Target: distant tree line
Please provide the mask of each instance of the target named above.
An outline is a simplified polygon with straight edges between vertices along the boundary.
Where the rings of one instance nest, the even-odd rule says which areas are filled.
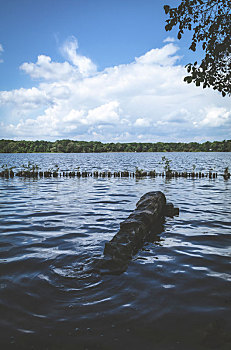
[[[161,142],[153,143],[103,143],[95,141],[75,141],[66,139],[53,142],[45,141],[29,141],[21,140],[23,141],[6,140],[2,139],[0,142],[0,153],[91,153],[114,152],[231,152],[231,140],[209,142],[209,141],[202,143],[193,142],[187,143],[165,143]]]

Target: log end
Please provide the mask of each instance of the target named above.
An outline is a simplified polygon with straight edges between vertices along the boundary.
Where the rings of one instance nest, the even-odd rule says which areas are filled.
[[[105,243],[104,253],[104,257],[98,260],[95,265],[95,270],[101,274],[119,274],[126,271],[129,262],[132,258],[144,244],[145,242],[149,240],[150,232],[155,232],[155,234],[159,233],[159,228],[164,220],[164,216],[172,217],[175,215],[179,215],[179,208],[174,208],[173,203],[166,203],[165,195],[159,191],[149,192],[142,196],[136,205],[136,209],[129,215],[129,217],[120,224],[120,229],[110,242]]]
[[[178,216],[179,214],[179,208],[174,207],[174,205],[172,203],[168,202],[167,202],[164,209],[164,216],[171,217]]]

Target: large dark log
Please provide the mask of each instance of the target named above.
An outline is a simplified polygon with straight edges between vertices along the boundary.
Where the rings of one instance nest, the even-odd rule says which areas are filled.
[[[173,207],[171,203],[166,203],[165,195],[162,192],[159,191],[155,192],[149,192],[142,196],[136,205],[136,209],[131,213],[127,219],[120,224],[120,229],[117,234],[113,237],[111,241],[105,244],[104,254],[104,258],[100,260],[96,263],[96,268],[101,274],[110,273],[121,273],[126,271],[129,262],[134,254],[136,254],[146,241],[150,233],[150,231],[158,233],[160,225],[164,220],[164,216],[172,216],[179,213],[179,209]]]

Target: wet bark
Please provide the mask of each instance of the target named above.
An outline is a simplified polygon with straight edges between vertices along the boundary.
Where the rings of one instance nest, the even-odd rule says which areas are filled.
[[[127,219],[121,222],[119,231],[111,240],[105,244],[104,253],[104,257],[96,263],[96,268],[101,274],[111,273],[118,274],[126,271],[129,262],[134,254],[135,255],[147,240],[151,231],[155,233],[155,230],[158,234],[160,225],[162,224],[165,216],[171,216],[179,214],[179,209],[175,208],[171,203],[166,203],[165,195],[159,191],[155,192],[149,192],[142,196],[138,202],[137,202],[135,210],[131,213]]]

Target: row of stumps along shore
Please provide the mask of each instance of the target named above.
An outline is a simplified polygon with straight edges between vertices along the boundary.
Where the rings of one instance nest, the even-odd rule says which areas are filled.
[[[14,178],[14,176],[25,178],[52,178],[50,177],[57,178],[59,177],[82,178],[92,177],[97,178],[112,178],[110,177],[119,178],[142,178],[149,177],[153,178],[157,177],[174,178],[204,178],[215,179],[219,176],[223,176],[225,180],[230,179],[230,172],[224,172],[224,174],[219,174],[216,172],[212,172],[210,171],[206,173],[202,172],[179,172],[175,171],[167,172],[163,172],[159,173],[155,171],[150,171],[136,170],[135,172],[123,171],[113,171],[115,172],[107,171],[95,171],[91,172],[87,171],[64,171],[60,172],[47,170],[48,171],[34,171],[22,170],[15,172],[10,169],[5,169],[0,172],[0,177],[5,178]]]

